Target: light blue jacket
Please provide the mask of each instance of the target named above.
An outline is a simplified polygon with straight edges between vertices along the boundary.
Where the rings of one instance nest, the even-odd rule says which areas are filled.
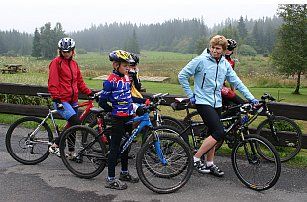
[[[255,98],[254,97],[243,83],[236,74],[232,68],[229,62],[223,56],[218,63],[209,53],[208,49],[205,49],[203,53],[192,60],[179,72],[178,77],[179,81],[188,97],[191,98],[195,94],[196,104],[200,104],[209,105],[215,108],[221,107],[222,105],[221,90],[223,86],[225,79],[236,89],[249,101]],[[189,82],[189,78],[194,76],[194,94],[190,87]]]

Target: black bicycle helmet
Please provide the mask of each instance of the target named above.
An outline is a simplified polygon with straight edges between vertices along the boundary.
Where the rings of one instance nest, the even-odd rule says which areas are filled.
[[[110,61],[121,62],[126,62],[131,63],[135,62],[132,58],[130,53],[126,51],[120,50],[115,50],[117,51],[112,51],[109,55],[109,59]]]
[[[232,51],[237,47],[237,42],[235,40],[231,39],[227,39],[228,44],[227,49],[227,50]]]
[[[135,62],[130,63],[131,66],[136,66],[139,62],[139,56],[138,58],[137,54],[131,53],[131,56],[134,61]]]
[[[58,49],[64,52],[68,52],[72,50],[74,50],[75,46],[75,41],[71,38],[63,38],[59,40],[58,45]]]

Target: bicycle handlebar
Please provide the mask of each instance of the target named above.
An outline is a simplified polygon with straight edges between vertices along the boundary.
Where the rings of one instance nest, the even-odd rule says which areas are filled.
[[[88,100],[93,100],[98,99],[100,95],[102,92],[103,91],[100,91],[95,93],[93,94],[95,95],[87,97],[90,99]]]
[[[276,101],[276,100],[272,95],[268,93],[263,93],[265,94],[261,96],[261,100],[264,101],[267,99],[270,101]]]

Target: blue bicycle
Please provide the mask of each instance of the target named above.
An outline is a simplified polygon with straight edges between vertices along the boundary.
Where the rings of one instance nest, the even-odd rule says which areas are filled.
[[[138,176],[144,185],[151,190],[157,193],[171,193],[176,191],[185,185],[188,181],[192,173],[193,165],[192,153],[187,144],[180,138],[179,133],[176,129],[166,126],[153,127],[149,117],[150,112],[156,110],[158,103],[152,103],[150,106],[142,108],[142,114],[133,118],[125,124],[139,123],[137,127],[133,130],[131,135],[123,139],[121,145],[121,154],[132,145],[131,144],[141,131],[146,131],[144,135],[146,140],[142,145],[136,157],[136,168]],[[109,128],[104,124],[102,130],[93,129],[87,126],[74,126],[65,131],[60,142],[60,151],[62,160],[70,172],[81,178],[92,178],[98,175],[103,171],[107,164],[107,158],[108,152],[106,148],[108,138],[109,138]],[[93,108],[91,112],[96,113],[97,123],[104,123],[104,118],[106,113],[101,109]],[[75,144],[74,160],[67,158],[69,152],[67,145]]]

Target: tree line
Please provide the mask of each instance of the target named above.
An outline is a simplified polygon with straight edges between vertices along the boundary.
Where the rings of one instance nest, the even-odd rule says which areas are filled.
[[[0,31],[0,55],[14,56],[21,55],[30,55],[32,51],[32,43],[33,37],[31,34],[25,33],[21,33],[16,30],[12,30],[10,31]]]
[[[64,33],[63,28],[59,22],[52,29],[51,23],[47,23],[43,26],[35,30],[33,35],[17,32],[19,31],[0,32],[0,55],[12,51],[19,55],[27,55],[31,53],[35,57],[51,58],[56,55],[56,45],[58,40],[62,37],[68,35],[76,40],[78,49],[82,49],[86,51],[109,51],[115,49],[124,49],[138,53],[141,49],[145,50],[168,51],[186,53],[199,53],[207,46],[209,38],[215,34],[221,34],[238,41],[240,45],[247,44],[247,54],[267,54],[271,52],[276,39],[276,30],[280,27],[282,20],[277,17],[254,20],[241,17],[239,20],[229,19],[211,29],[207,27],[203,18],[185,19],[174,19],[166,21],[162,23],[137,25],[132,23],[117,23],[94,25],[87,29],[71,33]],[[22,42],[15,40],[13,36],[20,38]],[[1,46],[5,41],[9,45]],[[4,38],[2,33],[6,33]]]

